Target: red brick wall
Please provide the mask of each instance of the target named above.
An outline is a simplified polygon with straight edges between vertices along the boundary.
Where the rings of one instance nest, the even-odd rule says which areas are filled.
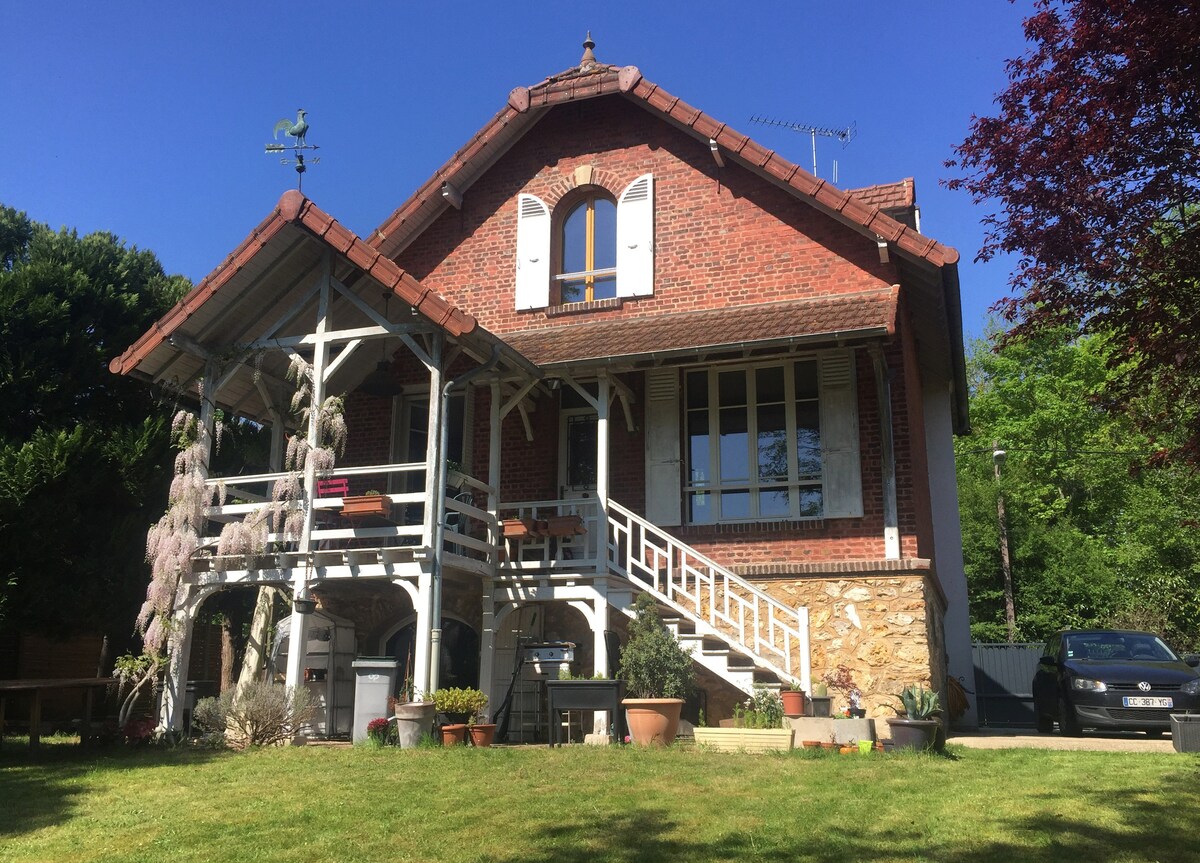
[[[706,147],[617,96],[556,108],[465,193],[462,210],[449,210],[397,257],[422,282],[476,316],[484,327],[499,333],[594,320],[605,320],[877,289],[899,281],[893,265],[880,265],[875,244],[733,163],[719,171]],[[517,195],[535,193],[551,206],[570,189],[578,166],[593,166],[593,181],[617,196],[636,176],[649,172],[655,177],[655,296],[553,320],[542,311],[515,311],[514,289]],[[858,519],[679,528],[679,536],[726,564],[857,560],[883,558],[881,444],[874,372],[866,351],[856,352],[864,515]],[[902,556],[930,555],[923,430],[915,347],[902,325],[902,339],[885,349],[890,370]],[[527,441],[519,412],[513,411],[504,422],[501,498],[508,501],[558,497],[559,424],[557,395],[542,395],[530,417],[535,440]],[[615,402],[610,429],[611,497],[636,511],[644,511],[643,375],[622,377],[635,394],[633,410],[636,431],[629,433],[619,402]],[[352,433],[345,464],[385,461],[390,424],[372,398],[351,396],[346,407]],[[479,387],[475,417],[474,476],[487,478],[489,392]],[[427,381],[424,370],[405,350],[396,354],[400,378]]]
[[[581,314],[572,321],[631,317],[876,289],[898,282],[893,265],[880,265],[875,244],[752,173],[730,163],[718,170],[707,147],[617,96],[556,108],[492,167],[484,177],[465,192],[462,210],[449,210],[398,256],[398,262],[426,285],[476,316],[483,325],[497,334],[560,324],[540,311],[516,312],[514,291],[517,195],[525,191],[551,203],[558,198],[578,166],[594,165],[597,179],[617,195],[632,180],[648,171],[655,176],[655,296],[627,302],[620,308]]]

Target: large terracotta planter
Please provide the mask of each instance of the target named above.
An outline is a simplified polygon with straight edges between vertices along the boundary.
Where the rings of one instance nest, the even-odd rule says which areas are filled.
[[[937,720],[914,720],[916,719],[900,718],[890,718],[886,720],[890,728],[894,749],[905,749],[931,751],[936,748],[938,731],[941,727],[941,722]]]
[[[418,746],[423,735],[431,733],[436,709],[434,702],[412,702],[395,705],[395,717],[397,729],[397,743],[400,748],[414,748]]]
[[[783,713],[787,716],[801,716],[805,715],[805,704],[806,698],[805,693],[801,690],[785,689],[781,691],[781,696],[783,704]]]
[[[662,746],[670,745],[674,741],[679,727],[681,710],[684,703],[682,699],[648,699],[626,698],[621,703],[626,708],[629,731],[634,743],[645,746],[655,745]]]
[[[440,726],[443,747],[444,746],[464,745],[467,728],[466,724],[451,724]]]

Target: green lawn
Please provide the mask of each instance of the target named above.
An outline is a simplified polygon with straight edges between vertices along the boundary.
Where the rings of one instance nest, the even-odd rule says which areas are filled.
[[[58,744],[33,757],[7,743],[0,757],[0,861],[237,861],[395,863],[412,860],[565,863],[608,860],[943,861],[1200,861],[1200,758],[1184,755],[957,749],[948,757],[909,755],[734,755],[689,750],[649,751],[632,748],[445,750],[288,748],[238,754],[198,751],[82,751]]]

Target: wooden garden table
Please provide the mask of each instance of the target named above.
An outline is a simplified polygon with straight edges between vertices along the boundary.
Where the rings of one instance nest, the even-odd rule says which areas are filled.
[[[43,692],[49,691],[81,688],[85,690],[85,703],[83,721],[81,732],[81,743],[86,743],[90,729],[94,690],[98,687],[106,687],[116,682],[114,678],[103,678],[0,680],[0,743],[2,743],[5,718],[5,703],[10,693],[32,692],[32,700],[29,716],[29,748],[36,748],[40,742],[41,701]]]

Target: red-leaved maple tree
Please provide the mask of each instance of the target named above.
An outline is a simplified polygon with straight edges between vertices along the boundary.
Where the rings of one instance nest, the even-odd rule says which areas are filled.
[[[948,165],[962,170],[947,186],[968,190],[978,203],[992,204],[980,260],[1006,251],[1019,257],[1010,296],[997,305],[1018,338],[1067,322],[1080,330],[1111,333],[1120,351],[1117,362],[1134,361],[1111,397],[1120,400],[1136,399],[1140,413],[1168,453],[1200,464],[1200,0],[1037,0],[1024,26],[1030,52],[1007,63],[1009,85],[997,98],[995,116],[973,117],[970,132]]]

